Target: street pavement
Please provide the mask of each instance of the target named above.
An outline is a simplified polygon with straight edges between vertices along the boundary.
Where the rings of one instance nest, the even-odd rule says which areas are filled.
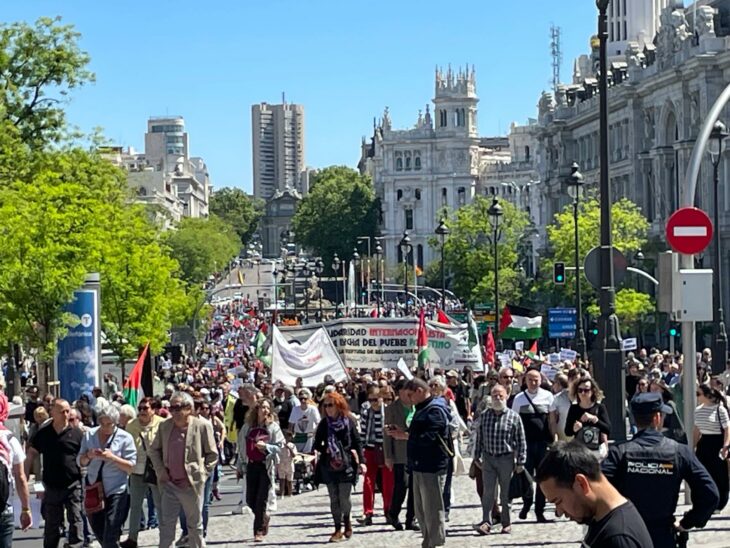
[[[511,535],[493,534],[487,537],[477,536],[471,526],[480,519],[481,511],[473,481],[466,476],[456,476],[454,480],[455,501],[451,511],[451,519],[447,526],[447,547],[464,547],[476,546],[519,547],[529,546],[578,547],[582,538],[583,527],[564,518],[554,518],[554,507],[548,505],[547,516],[553,518],[553,523],[537,524],[533,512],[524,522],[518,519],[519,503],[513,506],[512,516],[513,526]],[[256,546],[324,546],[333,530],[329,510],[329,503],[324,485],[318,490],[279,500],[277,511],[272,514],[270,531],[264,542]],[[231,515],[240,499],[240,488],[231,469],[226,467],[226,474],[220,485],[223,501],[213,501],[207,541],[208,546],[231,548],[254,545],[251,514]],[[355,525],[354,535],[346,547],[418,547],[421,541],[419,533],[409,531],[397,532],[385,523],[382,513],[382,502],[377,495],[374,525],[365,527]],[[727,548],[730,544],[730,509],[726,509],[721,515],[715,515],[704,530],[691,533],[689,545],[711,548]],[[16,531],[12,546],[20,548],[35,548],[42,545],[42,530],[34,530],[26,533]],[[157,547],[159,539],[156,529],[140,533],[140,547]],[[353,497],[353,517],[357,517],[362,513],[361,480]],[[679,516],[688,508],[682,504],[677,511]]]

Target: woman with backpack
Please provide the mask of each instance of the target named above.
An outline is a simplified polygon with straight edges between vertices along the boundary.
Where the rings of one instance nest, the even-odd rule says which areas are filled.
[[[238,446],[239,456],[237,466],[237,479],[245,476],[246,486],[246,503],[254,515],[254,542],[262,542],[268,531],[270,517],[267,513],[268,498],[275,481],[275,473],[280,453],[285,443],[285,439],[277,421],[271,400],[262,398],[256,401],[248,411],[238,437]]]
[[[353,487],[357,481],[358,474],[368,472],[363,460],[361,442],[356,423],[350,412],[348,404],[342,395],[336,392],[330,392],[324,395],[323,406],[325,417],[318,425],[314,440],[314,448],[319,454],[315,476],[315,484],[323,483],[327,486],[335,529],[329,541],[338,542],[349,539],[352,535],[351,511],[352,507],[351,496]],[[344,535],[342,529],[344,523]]]

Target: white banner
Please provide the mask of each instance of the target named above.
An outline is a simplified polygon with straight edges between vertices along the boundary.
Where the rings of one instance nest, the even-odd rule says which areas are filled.
[[[577,357],[577,351],[571,349],[561,348],[559,356],[562,361],[569,361],[574,362]]]
[[[637,338],[627,338],[622,340],[622,350],[625,351],[629,351],[636,350],[638,346],[637,342]]]
[[[407,366],[415,366],[417,362],[417,342],[418,322],[417,318],[342,318],[319,324],[311,324],[289,327],[282,327],[280,331],[287,341],[303,343],[317,330],[324,326],[346,367],[352,368],[395,369],[399,360],[403,359]],[[469,349],[467,325],[446,325],[427,320],[429,351],[428,366],[432,368],[451,369],[462,369],[468,365],[474,370],[479,370],[480,358]]]
[[[304,343],[288,342],[276,326],[274,326],[272,336],[272,378],[274,382],[280,381],[288,385],[295,385],[297,378],[301,378],[305,386],[315,386],[322,382],[326,375],[331,375],[336,382],[347,380],[348,375],[338,354],[326,331],[320,327]]]

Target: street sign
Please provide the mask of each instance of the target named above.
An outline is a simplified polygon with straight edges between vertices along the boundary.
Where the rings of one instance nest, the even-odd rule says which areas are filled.
[[[576,331],[576,325],[577,313],[575,308],[550,308],[548,311],[548,338],[558,338],[569,339],[575,337]]]
[[[600,257],[601,251],[601,247],[593,247],[586,256],[584,262],[584,273],[586,278],[593,287],[597,289],[601,289]],[[625,277],[627,270],[628,262],[625,256],[616,248],[612,246],[612,254],[614,274],[614,286],[619,286]]]
[[[705,250],[712,240],[713,226],[709,216],[702,210],[692,207],[685,207],[674,212],[667,221],[666,232],[667,241],[674,251],[689,255],[700,253]]]
[[[624,338],[626,339],[622,339],[622,341],[621,345],[622,351],[629,351],[636,350],[638,346],[637,342],[637,338]]]

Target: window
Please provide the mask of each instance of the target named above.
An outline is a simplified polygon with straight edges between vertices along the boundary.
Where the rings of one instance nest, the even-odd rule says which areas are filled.
[[[622,24],[623,24],[623,40],[627,40],[627,22],[625,19]]]
[[[458,190],[458,202],[459,206],[462,206],[466,204],[466,189],[463,187],[459,187]]]
[[[413,228],[413,210],[411,209],[406,209],[405,212],[405,226],[406,230],[412,230]]]
[[[147,190],[144,186],[140,186],[138,190],[138,195],[144,197],[142,196],[147,196]]]
[[[406,171],[410,171],[412,169],[411,162],[411,156],[409,152],[407,152],[405,158],[405,169]]]
[[[418,243],[417,248],[417,266],[422,269],[424,268],[423,245]]]
[[[403,195],[403,191],[400,189],[398,190],[397,191],[397,200],[399,201],[401,200]]]
[[[403,169],[403,159],[399,157],[397,158],[396,159],[396,171],[402,171]]]
[[[525,146],[524,148],[525,156],[525,161],[528,162],[530,161],[530,148],[529,146]]]
[[[442,206],[448,206],[448,192],[447,188],[442,188]]]
[[[439,127],[447,127],[447,111],[444,109],[440,109],[439,112]]]
[[[415,196],[416,200],[421,200],[421,189],[415,189]]]
[[[420,155],[416,155],[414,159],[414,169],[418,171],[419,170],[421,170],[421,166],[422,167]]]

